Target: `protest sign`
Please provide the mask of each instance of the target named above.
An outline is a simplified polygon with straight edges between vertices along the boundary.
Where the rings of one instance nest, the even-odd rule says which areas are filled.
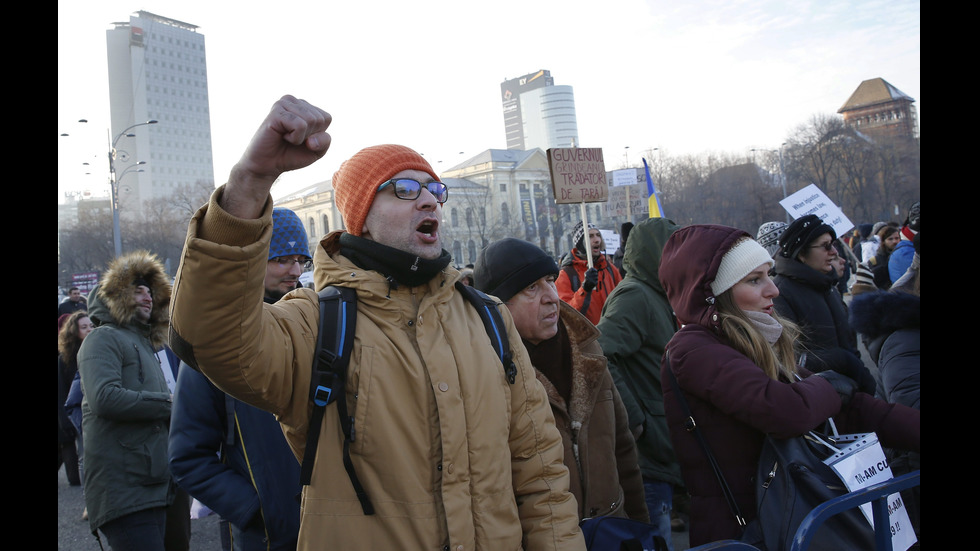
[[[557,204],[597,202],[606,202],[608,195],[608,186],[603,156],[601,148],[548,148],[547,153],[555,200]]]
[[[825,223],[832,226],[837,236],[843,236],[855,226],[847,217],[838,206],[833,203],[815,184],[811,184],[780,201],[780,205],[795,219],[810,214],[816,215]]]

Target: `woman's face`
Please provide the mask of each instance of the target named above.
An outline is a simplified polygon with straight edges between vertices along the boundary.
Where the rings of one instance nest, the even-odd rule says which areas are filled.
[[[88,316],[79,318],[78,323],[78,335],[79,339],[83,340],[94,328],[94,324],[90,320]]]
[[[732,287],[732,297],[737,307],[744,311],[753,311],[762,312],[771,315],[773,314],[773,299],[780,294],[778,288],[769,276],[769,263],[763,263]]]
[[[805,264],[822,273],[831,273],[834,268],[834,264],[838,256],[837,250],[833,245],[833,241],[831,233],[825,233],[814,240],[799,254],[798,259]]]

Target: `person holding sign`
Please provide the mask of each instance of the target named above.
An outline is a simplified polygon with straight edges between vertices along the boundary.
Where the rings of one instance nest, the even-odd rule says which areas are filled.
[[[765,435],[786,438],[803,435],[832,417],[841,433],[876,432],[881,445],[915,451],[920,449],[920,411],[900,404],[891,404],[855,389],[857,383],[834,370],[815,374],[797,364],[798,327],[774,311],[774,300],[781,293],[768,274],[773,261],[769,253],[743,230],[722,225],[690,225],[675,231],[665,243],[658,276],[681,327],[668,342],[662,372],[665,410],[671,439],[691,501],[690,544],[693,548],[716,540],[739,539],[742,534],[707,457],[694,434],[685,428],[685,416],[669,378],[673,376],[720,467],[747,523],[756,516],[754,477]]]
[[[622,280],[622,276],[605,253],[605,243],[599,230],[592,224],[588,223],[588,246],[591,250],[591,266],[589,260],[583,224],[580,220],[574,227],[572,232],[573,248],[562,262],[561,271],[555,283],[561,300],[569,304],[584,315],[594,324],[598,324],[605,300],[615,287]]]
[[[846,306],[836,286],[839,278],[835,268],[839,253],[835,246],[836,231],[817,216],[810,214],[799,218],[790,224],[779,238],[780,249],[775,259],[775,284],[779,289],[779,295],[773,299],[775,310],[801,328],[801,343],[806,352],[801,358],[801,365],[814,372],[833,370],[842,373],[855,380],[863,392],[874,394],[876,381],[862,360],[857,345],[857,336],[848,322]]]

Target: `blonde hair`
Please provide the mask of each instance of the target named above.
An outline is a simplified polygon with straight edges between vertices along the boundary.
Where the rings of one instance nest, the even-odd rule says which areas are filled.
[[[754,362],[773,380],[795,381],[796,369],[795,344],[800,333],[799,328],[791,321],[773,313],[772,317],[782,325],[782,331],[775,344],[770,345],[741,309],[735,303],[731,288],[717,297],[716,305],[720,321],[720,329],[735,349]]]

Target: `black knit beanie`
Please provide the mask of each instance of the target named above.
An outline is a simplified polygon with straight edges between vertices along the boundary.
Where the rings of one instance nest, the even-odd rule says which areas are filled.
[[[779,254],[785,258],[796,259],[806,246],[825,233],[830,233],[832,241],[837,239],[836,233],[832,226],[823,223],[821,218],[812,214],[808,214],[797,219],[788,226],[779,238],[778,242],[781,248]]]
[[[545,276],[559,273],[558,265],[548,254],[534,244],[515,238],[504,238],[490,244],[479,253],[473,272],[474,287],[505,302],[532,283]]]

